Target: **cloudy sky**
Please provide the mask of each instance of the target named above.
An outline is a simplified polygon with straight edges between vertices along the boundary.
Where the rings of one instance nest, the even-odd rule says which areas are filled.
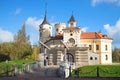
[[[106,34],[113,38],[113,46],[116,47],[120,47],[120,0],[0,0],[0,42],[6,42],[13,41],[13,37],[18,31],[22,26],[24,22],[26,22],[26,26],[27,34],[31,35],[30,36],[30,39],[32,44],[36,44],[38,43],[39,33],[39,29],[38,25],[43,21],[45,10],[45,4],[47,1],[47,14],[49,21],[52,25],[57,22],[63,22],[67,24],[68,25],[67,23],[73,11],[73,14],[77,22],[77,26],[79,26],[85,31],[92,32],[96,32],[100,31],[104,34]],[[53,34],[54,36],[54,31]]]

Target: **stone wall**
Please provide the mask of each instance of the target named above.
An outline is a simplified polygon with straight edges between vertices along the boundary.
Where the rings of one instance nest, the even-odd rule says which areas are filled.
[[[76,67],[85,66],[83,65],[88,65],[88,52],[86,51],[76,51],[75,54],[75,61]]]

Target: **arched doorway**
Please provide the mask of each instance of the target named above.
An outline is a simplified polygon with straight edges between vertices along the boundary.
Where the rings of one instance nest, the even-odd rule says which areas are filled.
[[[74,62],[74,57],[71,53],[67,53],[66,56],[67,61],[70,62]]]

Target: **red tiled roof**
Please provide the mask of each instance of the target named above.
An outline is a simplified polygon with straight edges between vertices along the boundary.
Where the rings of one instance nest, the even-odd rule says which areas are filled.
[[[101,34],[103,33],[98,32],[82,32],[80,38],[83,39],[113,39],[109,37],[109,36]]]
[[[57,35],[53,37],[52,37],[48,40],[44,43],[46,43],[52,40],[63,40],[63,34],[59,34],[61,35]]]
[[[108,39],[112,40],[113,39],[109,37],[109,36],[101,34],[103,33],[97,32],[81,32],[80,40],[81,39]],[[58,34],[60,35],[57,35],[53,37],[50,37],[52,38],[45,42],[49,42],[51,40],[62,40],[63,38],[63,34]]]
[[[55,39],[53,40],[58,39],[63,39],[63,34],[59,34],[59,35],[54,36],[56,37],[52,37],[52,39]]]

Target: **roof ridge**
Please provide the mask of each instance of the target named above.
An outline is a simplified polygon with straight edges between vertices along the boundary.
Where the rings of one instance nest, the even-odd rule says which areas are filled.
[[[95,32],[96,36],[96,39],[98,37],[99,38],[103,38],[97,33],[99,32]]]

